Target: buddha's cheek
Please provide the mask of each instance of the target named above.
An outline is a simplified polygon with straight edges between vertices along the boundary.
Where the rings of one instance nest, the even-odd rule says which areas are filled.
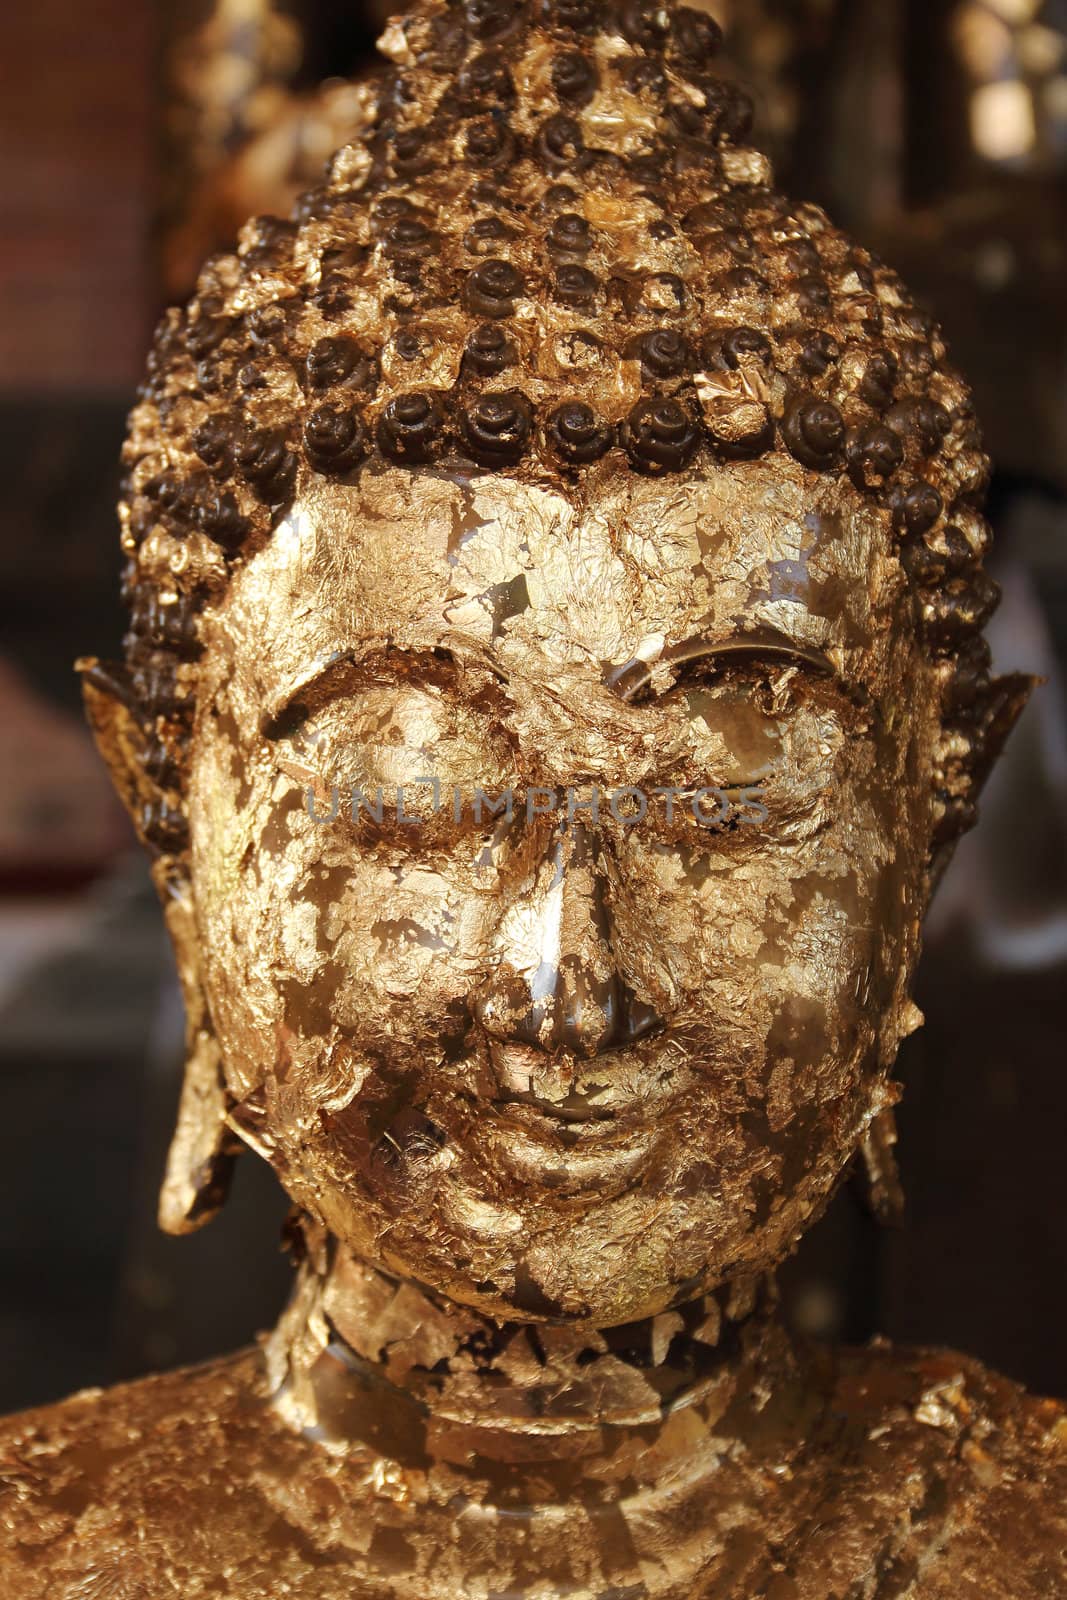
[[[377,859],[356,857],[333,867],[320,862],[309,867],[297,889],[298,900],[317,908],[318,952],[330,991],[328,1014],[318,1012],[315,1032],[338,1034],[355,1047],[365,1044],[381,1054],[426,1043],[427,1029],[441,1030],[465,987],[464,964],[460,955],[466,920],[464,907],[448,874],[427,867],[390,865]],[[301,1026],[300,1014],[289,1017],[293,1026]]]
[[[748,1126],[757,1143],[764,1143],[772,1159],[767,1171],[777,1193],[822,1193],[833,1184],[872,1115],[882,1104],[883,1028],[892,985],[898,980],[904,929],[885,914],[888,903],[899,899],[898,873],[890,866],[865,878],[852,871],[836,881],[816,872],[794,882],[792,909],[774,924],[756,965],[758,981],[752,1004],[753,1031],[746,1075],[746,1094],[751,1110]]]
[[[450,1025],[469,981],[469,964],[459,953],[476,934],[470,905],[458,894],[450,874],[355,848],[343,825],[312,822],[303,804],[290,794],[236,814],[201,852],[197,885],[205,961],[204,980],[232,1091],[238,1098],[264,1092],[270,1113],[306,1138],[319,1111],[352,1101],[376,1063],[393,1060],[417,1075],[447,1049]],[[238,864],[227,860],[226,837],[254,840]]]

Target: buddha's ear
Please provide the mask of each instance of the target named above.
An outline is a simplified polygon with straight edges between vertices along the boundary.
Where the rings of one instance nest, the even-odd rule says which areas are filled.
[[[100,754],[144,844],[153,852],[152,873],[174,949],[185,1008],[185,1068],[181,1098],[159,1202],[159,1224],[166,1233],[183,1234],[199,1229],[221,1209],[228,1192],[235,1156],[242,1147],[226,1120],[231,1109],[222,1069],[221,1055],[204,995],[192,892],[187,860],[185,819],[179,803],[174,805],[153,771],[153,745],[140,718],[123,669],[86,659],[78,663],[87,715]]]
[[[972,753],[965,766],[966,792],[962,797],[947,800],[935,832],[931,854],[930,875],[931,892],[939,883],[960,839],[977,821],[976,805],[982,789],[1028,702],[1033,691],[1044,680],[1025,674],[1011,674],[992,680],[980,690],[967,715]]]
[[[84,657],[76,663],[76,670],[81,674],[83,702],[97,748],[108,770],[117,793],[125,806],[142,841],[151,847],[155,842],[150,837],[153,821],[169,808],[163,791],[152,773],[150,744],[142,721],[137,712],[125,669]]]
[[[971,715],[977,730],[976,753],[972,766],[976,797],[979,793],[1028,703],[1032,692],[1046,680],[1027,674],[1009,674],[992,680],[980,694]]]

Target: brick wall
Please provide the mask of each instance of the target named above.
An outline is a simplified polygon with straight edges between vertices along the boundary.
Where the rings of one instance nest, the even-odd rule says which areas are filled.
[[[150,211],[154,5],[148,0],[7,0],[0,28],[0,387],[32,392],[129,390],[139,371],[153,310],[146,250]]]

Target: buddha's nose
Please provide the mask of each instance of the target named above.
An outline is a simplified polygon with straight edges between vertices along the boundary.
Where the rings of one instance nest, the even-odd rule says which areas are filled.
[[[491,1039],[589,1058],[632,1043],[658,1030],[662,1022],[652,1007],[638,1000],[620,973],[613,943],[601,841],[580,819],[567,819],[558,823],[529,889],[510,904],[499,928],[498,964],[492,977],[475,992],[471,1004],[475,1016]]]

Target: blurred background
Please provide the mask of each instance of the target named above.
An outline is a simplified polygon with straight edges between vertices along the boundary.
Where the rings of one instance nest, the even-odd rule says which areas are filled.
[[[0,584],[0,1411],[235,1348],[277,1316],[290,1276],[278,1239],[287,1204],[264,1165],[245,1156],[223,1216],[190,1240],[165,1239],[154,1228],[155,1199],[181,1080],[181,1006],[148,875],[82,726],[72,662],[79,653],[118,654],[117,452],[152,325],[162,306],[190,293],[198,264],[252,213],[282,210],[317,177],[354,115],[347,79],[365,69],[388,6],[374,0],[107,0],[37,0],[0,21],[0,480],[5,485]],[[1063,691],[1067,616],[1067,0],[708,0],[728,31],[728,67],[754,91],[762,134],[786,189],[822,201],[842,224],[895,265],[942,319],[958,360],[975,384],[998,469],[992,504],[1005,602],[991,632],[997,666],[1046,677],[987,792],[980,828],[962,845],[935,904],[917,996],[928,1024],[903,1052],[899,1150],[909,1208],[901,1230],[881,1231],[844,1190],[786,1273],[787,1306],[795,1324],[815,1336],[862,1340],[874,1335],[963,1347],[1041,1392],[1067,1394],[1067,1215],[1063,1182],[1067,1105],[1067,723]]]

